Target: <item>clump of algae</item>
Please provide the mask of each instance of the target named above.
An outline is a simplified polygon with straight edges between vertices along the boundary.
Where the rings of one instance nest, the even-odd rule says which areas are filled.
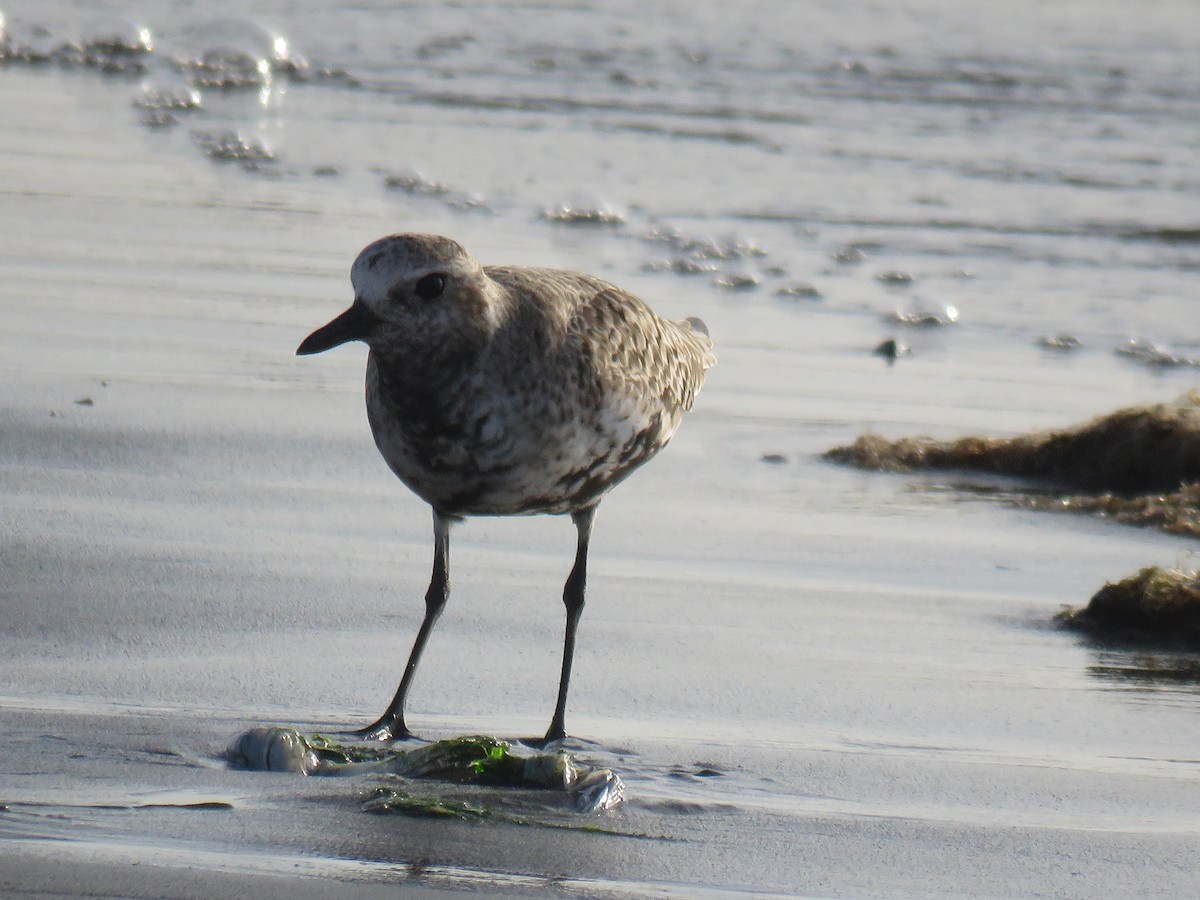
[[[394,813],[414,817],[437,818],[452,818],[464,821],[479,821],[493,817],[493,812],[489,806],[438,796],[427,797],[420,796],[389,786],[377,786],[363,800],[363,811],[378,813]]]
[[[318,733],[307,737],[295,729],[277,726],[258,726],[236,737],[227,750],[227,758],[235,768],[306,775],[342,777],[368,775],[383,777],[388,783],[375,789],[364,802],[364,808],[373,812],[393,812],[413,816],[448,817],[470,820],[496,816],[487,806],[409,788],[417,782],[439,781],[463,785],[509,788],[532,788],[560,792],[568,797],[575,813],[593,813],[614,808],[623,801],[625,788],[622,780],[611,768],[583,766],[564,750],[528,754],[515,752],[510,743],[488,735],[470,735],[447,739],[409,749],[340,742]],[[530,819],[523,824],[538,824],[538,820]]]
[[[317,734],[303,740],[316,754],[321,763],[333,767],[350,767],[360,764],[374,764],[374,768],[411,778],[423,778],[450,781],[496,784],[514,786],[527,781],[526,770],[528,758],[512,754],[509,743],[487,735],[470,735],[448,739],[413,749],[399,751],[394,749],[338,742],[326,736]]]
[[[1148,567],[1116,583],[1106,583],[1082,609],[1064,611],[1057,618],[1062,625],[1104,639],[1118,638],[1189,647],[1200,647],[1200,571]]]
[[[1007,438],[967,437],[945,442],[922,436],[889,440],[874,434],[861,435],[853,444],[828,450],[824,458],[868,469],[897,472],[924,469],[960,469],[1015,476],[1041,482],[1061,490],[1051,498],[1040,492],[1017,493],[1017,502],[1034,509],[1081,511],[1175,533],[1200,537],[1200,391],[1191,391],[1172,403],[1122,409],[1075,427]]]
[[[824,458],[864,468],[896,472],[923,469],[956,469],[1014,476],[1041,483],[1041,487],[1004,492],[1004,496],[1027,508],[1083,512],[1134,525],[1156,528],[1171,533],[1200,537],[1200,390],[1193,390],[1171,403],[1122,409],[1074,427],[1007,438],[968,437],[947,441],[915,436],[892,441],[873,434],[862,435],[853,444],[828,451]],[[1064,612],[1057,618],[1062,625],[1107,640],[1161,643],[1200,649],[1200,573],[1150,566],[1118,582],[1106,584],[1083,608]]]

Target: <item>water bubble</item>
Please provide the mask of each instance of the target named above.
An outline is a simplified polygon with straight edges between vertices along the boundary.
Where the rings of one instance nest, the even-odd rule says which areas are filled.
[[[776,291],[776,296],[792,299],[819,299],[824,295],[813,285],[806,282],[797,282],[779,287]]]
[[[254,136],[244,136],[233,130],[225,130],[217,132],[199,132],[195,134],[197,142],[211,159],[222,161],[236,161],[246,163],[259,163],[275,161],[277,156],[262,139]]]
[[[618,226],[625,223],[625,215],[604,202],[586,203],[565,202],[541,212],[541,219],[561,224],[580,225]]]
[[[142,86],[140,93],[133,99],[133,106],[149,110],[198,110],[202,104],[202,96],[199,91],[186,84],[180,83],[163,85],[151,83],[147,83]]]
[[[645,267],[645,271],[668,271],[681,275],[709,274],[719,271],[720,265],[714,261],[700,260],[685,256],[676,256],[671,258],[647,263]]]
[[[750,240],[736,236],[729,236],[712,240],[695,240],[690,247],[683,247],[694,255],[703,258],[728,259],[742,259],[765,256],[767,252]]]
[[[150,29],[125,20],[115,20],[93,23],[86,28],[81,38],[81,45],[84,52],[107,56],[140,56],[150,54],[154,48],[152,35]]]
[[[1172,368],[1184,366],[1195,367],[1200,367],[1200,359],[1177,354],[1167,346],[1140,339],[1131,338],[1113,351],[1118,355],[1125,356],[1145,365],[1158,368]]]
[[[714,278],[714,284],[718,287],[731,292],[742,292],[756,289],[760,283],[758,278],[748,273],[724,273]]]
[[[488,210],[486,199],[483,194],[476,192],[456,192],[446,200],[447,205],[453,208],[461,210]]]
[[[959,318],[959,312],[955,306],[948,304],[937,307],[915,304],[906,310],[898,310],[887,317],[891,321],[907,326],[926,327],[935,327],[951,325],[957,323]]]
[[[415,170],[407,170],[385,176],[384,184],[387,189],[402,192],[413,196],[439,198],[449,207],[459,210],[487,210],[486,200],[482,194],[458,189],[446,183],[429,178]]]
[[[448,185],[428,178],[413,169],[386,176],[383,184],[389,189],[401,191],[409,194],[431,196],[440,196],[449,194],[453,191]]]
[[[285,37],[251,21],[233,18],[212,21],[196,27],[185,34],[183,42],[188,49],[175,59],[176,66],[190,74],[194,85],[228,90],[259,89],[270,86],[274,74],[278,72],[292,74],[308,70],[308,62],[293,51]]]
[[[860,247],[853,245],[849,245],[834,252],[830,257],[837,263],[843,265],[850,265],[859,263],[866,259],[866,254]]]
[[[704,237],[689,235],[674,226],[656,226],[648,231],[642,238],[649,242],[666,243],[679,253],[692,259],[707,260],[732,260],[766,256],[767,252],[751,239],[737,235],[730,235],[718,238]]]
[[[465,49],[467,45],[475,41],[474,36],[468,33],[430,38],[418,46],[416,50],[417,57],[421,59],[433,59],[447,54]]]
[[[1044,348],[1055,350],[1067,351],[1077,349],[1082,346],[1080,339],[1071,334],[1061,333],[1056,335],[1043,336],[1037,339],[1036,344]]]
[[[38,26],[15,29],[6,25],[3,41],[0,41],[0,57],[6,62],[24,63],[30,65],[49,63],[55,50],[62,42],[56,42],[48,30]]]
[[[178,116],[166,109],[147,109],[142,114],[140,118],[141,124],[147,127],[154,128],[160,128],[172,126],[179,123]]]

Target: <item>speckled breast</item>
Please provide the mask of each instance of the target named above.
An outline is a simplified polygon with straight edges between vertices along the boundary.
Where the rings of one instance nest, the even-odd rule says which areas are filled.
[[[442,382],[402,385],[388,382],[373,359],[368,364],[366,392],[368,416],[379,451],[394,473],[415,493],[443,513],[454,515],[500,515],[568,512],[591,505],[664,446],[678,425],[679,416],[668,417],[628,397],[609,397],[602,407],[567,393],[540,391],[532,402],[529,392],[471,377]]]

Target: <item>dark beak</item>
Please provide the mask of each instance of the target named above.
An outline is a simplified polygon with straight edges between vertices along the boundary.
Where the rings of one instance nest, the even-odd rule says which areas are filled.
[[[356,299],[350,308],[324,326],[316,330],[305,339],[296,351],[297,355],[307,355],[319,353],[353,340],[366,340],[379,323],[378,318],[368,310],[361,300]]]

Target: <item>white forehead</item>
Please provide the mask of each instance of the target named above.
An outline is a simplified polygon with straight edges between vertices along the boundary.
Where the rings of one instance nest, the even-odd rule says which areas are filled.
[[[451,276],[471,274],[479,269],[479,265],[461,244],[443,236],[420,234],[398,234],[382,238],[372,243],[361,251],[351,268],[351,280],[357,294],[367,295],[386,291],[397,282],[415,279],[431,272],[441,272]]]

